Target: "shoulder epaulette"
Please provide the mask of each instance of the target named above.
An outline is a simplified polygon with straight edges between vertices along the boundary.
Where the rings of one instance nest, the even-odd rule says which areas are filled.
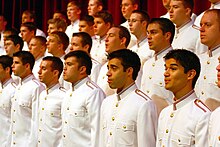
[[[93,62],[96,64],[100,64],[99,61],[95,60],[97,59],[92,58]]]
[[[86,85],[92,89],[98,88],[92,81],[88,81],[87,80]]]
[[[135,92],[137,94],[146,100],[150,100],[152,99],[148,97],[145,93],[138,89],[136,89]]]
[[[201,109],[201,110],[205,112],[210,111],[211,111],[201,100],[197,99],[194,101],[194,102],[197,107]]]
[[[17,86],[18,85],[14,82],[11,82],[11,84],[15,89]]]
[[[64,92],[66,92],[66,89],[63,87],[59,87],[59,91],[60,90]]]
[[[33,83],[34,82],[39,86],[40,86],[40,82],[35,78],[32,78]]]

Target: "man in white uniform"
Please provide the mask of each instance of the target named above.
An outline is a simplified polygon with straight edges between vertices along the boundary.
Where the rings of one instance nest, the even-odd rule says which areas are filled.
[[[157,118],[156,106],[142,91],[138,90],[135,81],[141,66],[140,59],[137,54],[127,49],[120,49],[109,54],[108,59],[108,71],[107,73],[109,86],[113,89],[118,90],[115,94],[108,97],[103,101],[101,109],[100,144],[101,147],[117,147],[121,146],[138,147],[154,147],[156,142]]]
[[[65,80],[72,83],[72,88],[68,90],[63,102],[62,113],[62,128],[63,134],[62,138],[63,146],[68,147],[99,147],[99,135],[100,109],[102,101],[105,97],[104,92],[93,82],[92,82],[88,76],[91,72],[92,64],[91,58],[86,52],[78,50],[79,51],[73,51],[69,53],[65,56],[65,64],[64,71],[63,75]]]
[[[85,51],[86,52],[90,55],[90,53],[92,45],[92,41],[91,36],[87,33],[83,32],[79,32],[77,33],[73,33],[72,39],[71,40],[71,44],[70,51],[81,50]],[[98,78],[101,66],[101,63],[100,63],[96,60],[92,58],[91,57],[92,63],[92,67],[90,77],[92,81],[96,83],[97,82],[97,78]]]
[[[128,30],[128,29],[122,26],[115,26],[111,28],[110,28],[108,32],[107,31],[107,36],[105,41],[106,47],[106,49],[105,49],[108,54],[112,52],[121,49],[126,49],[130,41],[130,34]],[[106,74],[108,70],[107,66],[108,64],[107,62],[101,67],[98,78],[97,83],[100,87],[101,88],[102,88],[106,95],[107,96],[111,95],[115,93],[115,89],[111,89],[108,84],[107,80],[108,78]]]
[[[150,49],[155,51],[155,56],[146,61],[143,67],[143,74],[141,80],[141,90],[147,94],[154,101],[157,106],[157,109],[158,115],[162,109],[171,104],[172,104],[170,97],[172,97],[172,92],[169,91],[165,89],[164,84],[165,86],[163,74],[164,72],[164,63],[163,56],[171,50],[172,50],[171,44],[174,36],[175,31],[175,27],[173,23],[168,19],[164,18],[153,18],[150,22],[147,28],[148,38],[149,47]]]
[[[103,64],[107,62],[107,59],[105,49],[105,40],[108,30],[112,27],[113,23],[113,18],[111,14],[109,12],[105,11],[100,11],[102,12],[97,12],[94,16],[94,33],[96,36],[96,40],[92,47],[91,52],[91,57],[95,59],[103,65]]]
[[[193,21],[191,18],[192,13],[194,5],[194,4],[193,0],[171,0],[170,5],[169,13],[170,15],[170,20],[175,24],[176,28],[174,39],[172,43],[173,49],[186,49],[191,51],[197,54],[198,55],[207,51],[207,47],[200,42],[199,32],[195,29],[192,27],[194,22]]]
[[[123,16],[126,20],[125,22],[120,25],[125,27],[129,30],[131,37],[130,42],[128,46],[128,48],[130,48],[135,45],[137,40],[135,36],[136,35],[131,34],[129,27],[128,18],[129,20],[132,13],[132,11],[137,10],[138,8],[138,0],[122,0],[121,5],[121,11]]]
[[[88,11],[88,15],[93,16],[98,12],[102,11],[104,7],[103,4],[102,0],[89,0],[87,9]]]
[[[6,55],[2,55],[1,57],[0,55],[0,124],[1,128],[0,135],[0,143],[2,147],[5,147],[10,146],[11,132],[10,133],[11,115],[11,100],[14,95],[15,90],[16,86],[12,78],[11,77],[12,71],[11,66],[13,63],[13,58]]]
[[[165,55],[165,72],[164,74],[165,88],[173,92],[174,96],[173,100],[173,104],[163,109],[160,114],[158,122],[157,145],[155,146],[160,147],[167,146],[169,147],[190,146],[203,147],[208,146],[208,124],[210,113],[211,113],[207,106],[200,101],[197,97],[193,89],[198,78],[200,73],[200,62],[198,57],[193,52],[186,50],[179,49],[175,50],[172,50]]]
[[[62,102],[65,96],[65,89],[60,86],[59,82],[59,78],[63,70],[63,63],[60,58],[48,56],[43,58],[40,65],[39,74],[39,80],[45,84],[47,89],[43,91],[40,95],[39,104],[38,115],[38,133],[37,138],[38,136],[38,140],[37,146],[40,147],[54,147],[52,146],[60,147],[61,145],[62,133],[62,127],[61,108]]]
[[[208,46],[208,51],[203,54],[200,55],[201,67],[201,74],[196,85],[196,92],[206,105],[212,110],[213,110],[217,107],[220,100],[220,94],[219,96],[220,90],[215,82],[217,82],[217,78],[215,73],[215,69],[218,64],[218,59],[220,55],[220,21],[219,23],[220,17],[220,10],[218,9],[210,9],[205,12],[201,20],[201,25],[200,32],[201,42],[206,45]]]
[[[65,32],[69,38],[69,42],[71,40],[72,36],[72,34],[79,31],[79,20],[81,12],[81,4],[77,1],[70,1],[67,6],[67,16],[71,24],[69,26],[68,25],[66,30]]]
[[[214,147],[216,147],[220,145],[220,128],[219,124],[220,108],[220,101],[218,101],[218,108],[214,111],[212,113],[210,118],[209,127],[209,146]],[[219,89],[220,87],[220,58],[218,58],[219,62],[218,66],[216,67],[217,73],[217,82],[218,80],[217,85]]]
[[[17,35],[10,35],[6,37],[5,40],[5,47],[6,55],[11,56],[9,57],[13,57],[13,54],[17,52],[22,50],[24,42],[23,41],[21,37]]]
[[[33,56],[30,52],[24,51],[18,51],[20,52],[16,52],[13,56],[13,62],[12,69],[14,73],[14,75],[18,76],[22,79],[16,89],[14,96],[12,99],[11,118],[11,146],[25,147],[29,147],[33,145],[36,141],[37,125],[37,115],[39,99],[39,96],[41,92],[44,88],[40,83],[34,76],[32,73],[32,70],[34,65],[34,61],[35,61]]]
[[[46,40],[47,42],[46,38],[45,38],[41,36],[36,36],[32,38],[29,44],[29,52],[33,54],[31,55],[33,55],[35,59],[35,63],[32,71],[35,77],[38,79],[38,72],[40,68],[40,64],[42,60],[45,55],[46,47]]]
[[[131,33],[135,35],[137,39],[136,45],[135,45],[131,48],[130,49],[135,52],[137,53],[141,60],[141,64],[143,67],[144,62],[148,60],[149,58],[153,57],[154,51],[149,49],[147,38],[147,26],[150,20],[150,19],[149,15],[146,12],[142,11],[137,10],[133,11],[128,21]]]

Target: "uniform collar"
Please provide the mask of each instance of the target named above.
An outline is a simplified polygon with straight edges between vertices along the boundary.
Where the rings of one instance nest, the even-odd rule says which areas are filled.
[[[117,94],[118,100],[118,101],[124,98],[130,93],[136,89],[137,89],[137,87],[135,83],[135,82],[131,84],[127,87]]]
[[[60,87],[62,86],[58,83],[55,84],[47,88],[46,89],[47,94],[51,93],[51,92]]]
[[[72,91],[76,90],[77,89],[82,85],[88,81],[89,79],[88,75],[87,77],[84,78],[80,80],[73,85],[72,86]]]
[[[181,108],[193,100],[197,97],[194,91],[195,90],[191,90],[191,91],[181,98],[177,100],[176,101],[174,97],[173,110],[181,109],[179,108]]]
[[[13,82],[13,79],[11,78],[9,79],[3,83],[1,83],[1,88],[3,89],[9,84]]]
[[[71,24],[72,28],[74,26],[78,26],[79,22],[79,19],[78,19],[73,22]]]
[[[215,56],[220,50],[220,44],[215,47],[211,49],[208,49],[208,53],[207,51],[209,57]]]
[[[169,47],[163,49],[159,52],[156,54],[154,54],[155,60],[157,60],[163,57],[165,56],[163,55],[166,55],[169,51],[173,49],[170,45]]]
[[[32,74],[29,75],[23,79],[21,81],[21,85],[24,84],[33,79],[35,79],[34,75]]]
[[[218,3],[212,4],[211,5],[210,9],[220,9],[220,2],[216,2]]]
[[[137,46],[138,48],[142,46],[146,41],[147,43],[147,36],[145,36],[142,40],[138,41],[137,42]]]
[[[191,19],[189,20],[180,26],[181,27],[176,28],[176,34],[180,33],[181,32],[187,28],[193,25],[193,21]]]

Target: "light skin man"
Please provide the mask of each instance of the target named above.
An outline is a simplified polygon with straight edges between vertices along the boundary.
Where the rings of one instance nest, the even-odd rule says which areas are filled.
[[[102,0],[89,0],[87,9],[88,11],[88,15],[94,16],[95,14],[95,13],[99,12],[103,10],[103,5]]]

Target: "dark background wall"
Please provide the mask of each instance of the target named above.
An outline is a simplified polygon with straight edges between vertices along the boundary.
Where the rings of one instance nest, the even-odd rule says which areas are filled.
[[[3,13],[6,17],[8,21],[8,27],[14,27],[18,29],[19,29],[21,22],[21,16],[23,11],[26,10],[30,10],[35,11],[37,19],[36,23],[39,29],[40,27],[45,33],[47,29],[47,20],[51,18],[53,14],[53,12],[57,10],[61,10],[66,11],[66,9],[67,3],[71,0],[0,0],[0,13]],[[146,10],[152,18],[153,17],[158,17],[161,15],[166,13],[165,7],[164,9],[162,5],[162,0],[140,0],[140,9],[142,10]],[[121,0],[103,0],[104,6],[105,4],[105,9],[109,11],[113,15],[114,21],[115,24],[119,24],[123,22],[124,20],[120,11],[120,6]],[[194,13],[199,14],[206,9],[210,8],[210,4],[208,0],[194,0],[195,2],[195,6]],[[78,0],[82,3],[83,9],[83,14],[85,14],[87,10],[87,6],[88,0]]]

